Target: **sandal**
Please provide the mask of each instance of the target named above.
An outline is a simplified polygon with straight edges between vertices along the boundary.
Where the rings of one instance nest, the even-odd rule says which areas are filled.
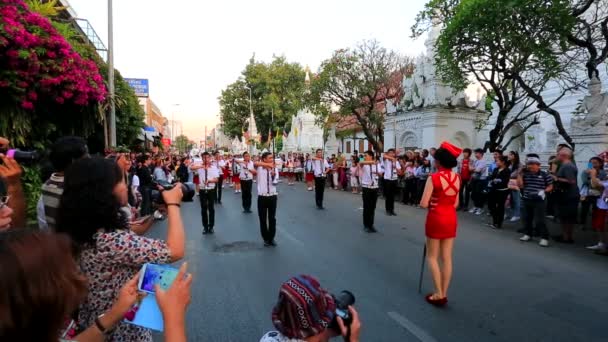
[[[425,298],[427,302],[433,305],[438,307],[442,307],[446,305],[448,301],[447,297],[435,299],[433,299],[434,294],[428,294]]]

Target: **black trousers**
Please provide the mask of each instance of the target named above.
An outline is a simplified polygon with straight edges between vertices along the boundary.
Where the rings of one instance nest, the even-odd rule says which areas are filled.
[[[461,208],[468,209],[471,195],[472,185],[471,187],[471,182],[467,180],[468,181],[462,181],[462,182],[459,195],[459,207]]]
[[[250,210],[251,208],[252,196],[252,188],[253,180],[242,180],[241,178],[240,184],[241,182],[242,205],[244,210]]]
[[[403,190],[403,200],[402,200],[404,204],[414,204],[416,193],[417,184],[416,183],[416,178],[408,178],[407,180],[406,178],[405,186]]]
[[[522,199],[522,209],[524,221],[526,234],[532,237],[536,235],[544,239],[548,239],[549,234],[545,223],[546,207],[545,201],[541,200],[530,200]]]
[[[500,191],[496,190],[490,192],[488,198],[488,207],[493,218],[493,224],[498,227],[502,227],[502,224],[504,220],[505,210],[505,203],[507,198],[510,191],[508,190]]]
[[[216,189],[215,187],[216,193],[215,202],[221,204],[222,194],[223,176],[220,169],[220,174],[218,180],[218,181],[216,184]]]
[[[415,205],[419,205],[422,197],[427,180],[426,178],[424,179],[416,178],[416,193],[415,197],[414,202]]]
[[[260,231],[262,238],[265,242],[270,242],[274,240],[276,233],[276,217],[277,199],[277,195],[272,196],[258,196],[257,204],[258,208],[258,214],[260,222]]]
[[[152,201],[151,194],[152,190],[150,187],[146,186],[140,186],[140,191],[142,195],[142,200],[140,213],[143,217],[144,216],[152,214]]]
[[[585,225],[587,221],[588,215],[589,217],[589,212],[595,209],[598,198],[597,196],[587,196],[584,201],[581,201],[581,207],[579,221],[580,224]]]
[[[368,228],[372,228],[374,225],[374,217],[378,195],[378,189],[374,188],[370,188],[362,187],[363,209],[363,219],[364,227]]]
[[[326,178],[324,177],[315,177],[315,199],[317,207],[323,207],[323,201],[324,193]]]
[[[201,210],[202,224],[205,229],[210,229],[214,227],[215,212],[214,210],[215,190],[204,190],[199,190],[199,195]]]
[[[486,189],[487,185],[487,180],[475,179],[471,181],[472,193],[472,199],[474,203],[475,208],[483,209],[486,201],[486,194],[484,194],[484,190]]]
[[[385,204],[385,208],[387,213],[393,213],[394,209],[395,195],[397,191],[397,180],[385,180],[387,179],[383,180],[384,190]]]

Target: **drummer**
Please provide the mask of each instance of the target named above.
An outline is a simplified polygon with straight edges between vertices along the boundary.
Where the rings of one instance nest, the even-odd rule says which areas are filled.
[[[295,165],[294,164],[294,160],[293,156],[291,152],[288,152],[286,163],[286,167],[287,171],[286,170],[286,175],[288,179],[288,185],[293,185],[295,181],[295,176],[294,169]]]

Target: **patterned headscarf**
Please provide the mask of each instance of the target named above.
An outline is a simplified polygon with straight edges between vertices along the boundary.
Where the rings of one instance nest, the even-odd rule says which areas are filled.
[[[335,302],[331,294],[321,287],[318,281],[313,277],[306,275],[301,275],[290,279],[281,286],[278,301],[273,310],[272,315],[273,323],[276,329],[288,338],[293,338],[304,339],[319,334],[328,328],[334,318],[336,306]]]

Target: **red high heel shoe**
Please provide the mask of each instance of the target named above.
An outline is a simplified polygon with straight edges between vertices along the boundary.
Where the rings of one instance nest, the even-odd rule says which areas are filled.
[[[432,299],[433,295],[434,294],[428,294],[425,298],[427,302],[433,305],[438,307],[442,307],[446,305],[448,301],[447,297],[442,298],[438,299]]]

